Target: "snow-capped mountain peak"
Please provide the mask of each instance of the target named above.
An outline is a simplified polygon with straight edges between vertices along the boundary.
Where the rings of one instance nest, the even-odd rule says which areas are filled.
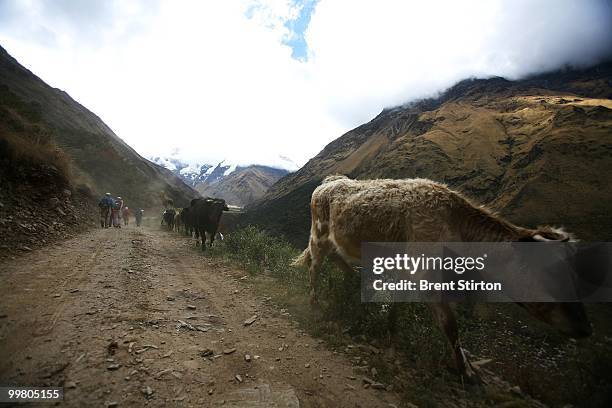
[[[149,159],[151,161],[171,171],[189,185],[204,195],[209,195],[226,199],[229,203],[242,206],[258,198],[278,179],[288,173],[286,167],[294,165],[290,160],[284,157],[280,159],[283,163],[283,168],[255,165],[243,166],[223,160],[215,164],[196,162],[188,162],[179,158],[178,152],[174,152],[168,157],[156,156]]]
[[[194,187],[201,183],[213,184],[230,175],[237,170],[245,168],[250,166],[240,166],[236,164],[230,164],[223,160],[216,164],[217,165],[196,162],[190,163],[185,162],[175,157],[166,157],[156,156],[149,159],[149,160],[171,171],[180,177],[188,184]]]

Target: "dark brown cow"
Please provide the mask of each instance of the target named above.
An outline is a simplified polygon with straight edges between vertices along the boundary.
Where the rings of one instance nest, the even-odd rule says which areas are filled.
[[[166,209],[163,214],[162,216],[162,220],[161,224],[162,224],[166,223],[167,227],[170,231],[174,229],[174,221],[176,213],[177,212],[173,209]]]
[[[210,198],[192,199],[190,210],[190,216],[192,217],[193,225],[197,240],[200,236],[202,240],[202,249],[204,252],[205,248],[206,236],[209,235],[209,246],[212,246],[213,243],[218,230],[219,224],[223,211],[230,211],[224,199]]]
[[[190,211],[190,207],[186,207],[182,209],[180,213],[181,219],[182,224],[183,224],[185,236],[186,235],[192,236],[193,227],[193,223],[192,218]]]

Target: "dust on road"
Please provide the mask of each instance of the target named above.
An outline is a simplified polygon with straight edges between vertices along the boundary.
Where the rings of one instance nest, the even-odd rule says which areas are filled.
[[[239,272],[194,250],[190,239],[158,229],[129,227],[121,229],[94,230],[72,239],[4,263],[0,269],[0,384],[27,386],[64,386],[64,406],[192,406],[387,407],[398,403],[394,392],[363,387],[353,374],[351,363],[299,329],[290,317],[283,315],[248,286],[248,278],[237,279]],[[256,315],[253,323],[245,326],[245,321]]]

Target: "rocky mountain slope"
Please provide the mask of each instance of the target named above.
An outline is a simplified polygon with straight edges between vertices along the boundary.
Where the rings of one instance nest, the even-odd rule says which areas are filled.
[[[282,177],[288,173],[286,170],[257,165],[253,165],[245,167],[237,167],[236,170],[212,183],[208,181],[197,185],[196,190],[205,196],[219,197],[225,199],[229,204],[242,207],[262,197],[271,186]]]
[[[67,158],[74,184],[88,184],[96,195],[109,191],[114,194],[123,196],[130,206],[160,207],[163,199],[171,198],[180,206],[199,194],[170,171],[152,163],[143,158],[124,142],[98,117],[70,97],[67,93],[49,86],[31,72],[23,67],[0,46],[0,129],[2,137],[15,137],[19,139],[28,139],[36,143],[41,140],[53,143]]]
[[[95,225],[96,209],[95,201],[87,187],[73,185],[65,164],[65,158],[55,150],[55,146],[49,143],[35,144],[26,139],[0,137],[0,259],[12,256],[16,253],[33,250],[35,248],[47,245],[53,241],[71,236]]]
[[[170,170],[176,175],[203,195],[221,198],[225,199],[229,204],[242,207],[260,198],[275,182],[288,173],[288,170],[261,165],[239,166],[222,161],[215,165],[195,163],[189,163],[173,155],[167,157],[156,156],[149,160]]]
[[[324,176],[339,173],[362,179],[425,177],[444,182],[492,208],[516,223],[531,226],[538,224],[564,225],[584,240],[612,240],[612,214],[609,210],[612,191],[612,64],[604,64],[587,70],[551,73],[517,81],[494,78],[462,81],[435,99],[423,100],[401,107],[385,110],[370,122],[350,131],[329,144],[300,170],[281,179],[253,207],[242,222],[258,223],[273,231],[282,233],[299,246],[305,246],[310,224],[309,197]]]

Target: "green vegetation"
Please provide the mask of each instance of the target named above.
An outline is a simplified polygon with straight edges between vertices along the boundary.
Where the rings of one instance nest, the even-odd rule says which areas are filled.
[[[305,268],[292,266],[291,262],[301,252],[294,247],[281,239],[277,238],[254,226],[248,226],[226,235],[225,240],[215,244],[209,253],[213,256],[221,257],[242,267],[252,275],[261,275],[273,278],[278,284],[283,285],[292,297],[299,296],[303,297],[306,303],[309,290],[309,275]],[[362,304],[360,300],[359,279],[357,274],[346,279],[342,273],[326,261],[322,268],[318,292],[323,300],[321,305],[323,313],[333,319],[350,321],[353,326],[359,325],[359,332],[364,332],[378,333],[384,326],[378,316],[383,314],[378,306],[369,304]]]
[[[329,262],[323,264],[318,291],[321,304],[318,309],[309,307],[309,278],[307,269],[292,267],[291,262],[301,251],[285,241],[255,226],[250,225],[225,235],[225,241],[218,241],[206,254],[232,263],[247,271],[256,290],[290,313],[310,334],[322,338],[333,349],[345,352],[358,369],[366,367],[362,375],[371,376],[371,368],[376,368],[378,381],[392,385],[410,401],[421,406],[440,406],[440,396],[454,395],[459,398],[486,405],[503,403],[507,406],[528,406],[527,401],[500,385],[489,385],[484,393],[476,393],[465,390],[454,370],[452,354],[426,305],[414,303],[390,305],[361,303],[359,275],[346,276]],[[600,407],[611,395],[612,333],[599,331],[596,337],[577,345],[526,315],[523,310],[511,304],[483,305],[460,304],[455,307],[464,346],[473,353],[472,360],[490,358],[494,361],[486,367],[530,395],[552,405],[577,404],[586,401]],[[588,311],[596,328],[612,318],[612,308],[594,304]],[[391,321],[396,322],[391,331]],[[567,384],[561,390],[560,383]]]

